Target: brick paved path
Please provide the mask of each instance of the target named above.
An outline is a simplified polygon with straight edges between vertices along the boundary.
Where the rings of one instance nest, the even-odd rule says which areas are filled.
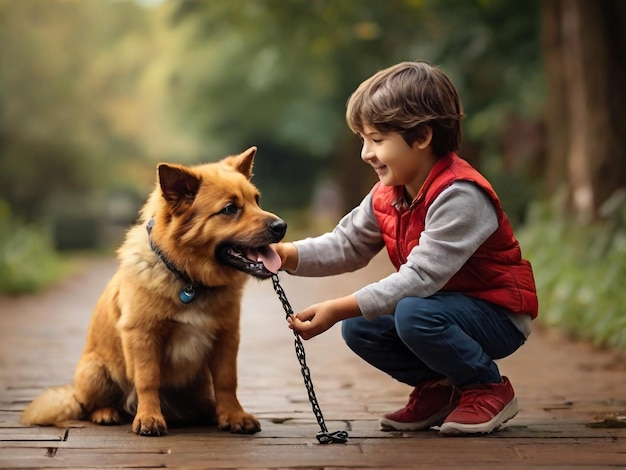
[[[239,398],[246,409],[258,416],[264,430],[253,436],[231,435],[209,427],[178,428],[161,438],[137,437],[130,430],[130,425],[102,427],[80,422],[66,428],[27,428],[18,424],[18,414],[43,387],[69,382],[84,342],[84,336],[92,307],[117,264],[113,261],[92,261],[81,272],[49,291],[36,296],[0,300],[0,468],[451,468],[587,468],[592,469],[626,467],[626,427],[610,427],[612,415],[623,416],[626,405],[626,360],[615,352],[598,352],[583,344],[570,343],[550,332],[536,330],[526,345],[512,357],[499,362],[503,373],[511,379],[520,403],[520,413],[506,428],[487,437],[442,438],[434,431],[414,433],[382,433],[376,421],[381,413],[403,406],[410,389],[373,370],[346,349],[337,326],[318,338],[305,342],[306,353],[316,391],[329,430],[348,429],[350,436],[349,443],[323,446],[316,442],[317,426],[308,401],[293,348],[293,338],[270,282],[250,282],[244,302],[240,364]],[[314,302],[350,292],[385,269],[380,259],[364,272],[325,279],[302,279],[282,275],[282,284],[296,311]]]

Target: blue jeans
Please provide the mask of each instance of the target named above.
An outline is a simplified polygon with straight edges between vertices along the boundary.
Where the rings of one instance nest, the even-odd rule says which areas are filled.
[[[390,375],[397,380],[412,386],[427,380],[447,377],[454,385],[463,386],[490,383],[499,383],[502,379],[494,360],[509,356],[525,342],[525,337],[508,318],[505,310],[489,302],[455,293],[440,293],[427,298],[407,297],[398,302],[394,315],[385,315],[369,321],[362,316],[342,321],[342,335],[348,346],[359,356],[373,366]]]

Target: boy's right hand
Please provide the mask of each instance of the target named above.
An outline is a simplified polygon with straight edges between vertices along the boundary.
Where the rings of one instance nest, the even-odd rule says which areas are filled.
[[[288,317],[288,323],[290,328],[295,330],[303,339],[307,340],[316,336],[324,332],[340,321],[350,318],[356,317],[361,315],[361,313],[354,294],[343,297],[322,302],[311,306],[302,311]]]

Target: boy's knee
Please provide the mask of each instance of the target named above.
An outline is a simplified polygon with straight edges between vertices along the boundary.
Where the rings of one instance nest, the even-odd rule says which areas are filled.
[[[370,321],[363,317],[358,317],[347,319],[342,321],[341,326],[342,336],[347,345],[354,351],[359,351],[363,348],[369,347],[373,344],[379,343],[383,334],[391,328],[393,328],[393,318],[390,316],[384,316]]]
[[[397,304],[394,317],[396,329],[400,338],[414,337],[422,332],[427,333],[432,328],[433,316],[434,312],[428,308],[429,300],[416,297],[408,297],[400,300]]]
[[[404,297],[397,303],[395,311],[395,316],[405,316],[407,312],[413,312],[416,308],[422,299],[417,297]]]
[[[416,297],[405,297],[398,302],[394,316],[396,325],[405,323],[407,321],[415,322],[421,319],[426,311],[424,299]]]

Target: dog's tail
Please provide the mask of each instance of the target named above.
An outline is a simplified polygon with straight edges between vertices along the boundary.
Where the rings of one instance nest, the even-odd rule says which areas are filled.
[[[76,400],[74,392],[74,385],[66,385],[49,388],[29,404],[20,417],[20,423],[30,425],[52,425],[59,426],[68,421],[81,419],[84,414],[83,408],[80,403]]]

